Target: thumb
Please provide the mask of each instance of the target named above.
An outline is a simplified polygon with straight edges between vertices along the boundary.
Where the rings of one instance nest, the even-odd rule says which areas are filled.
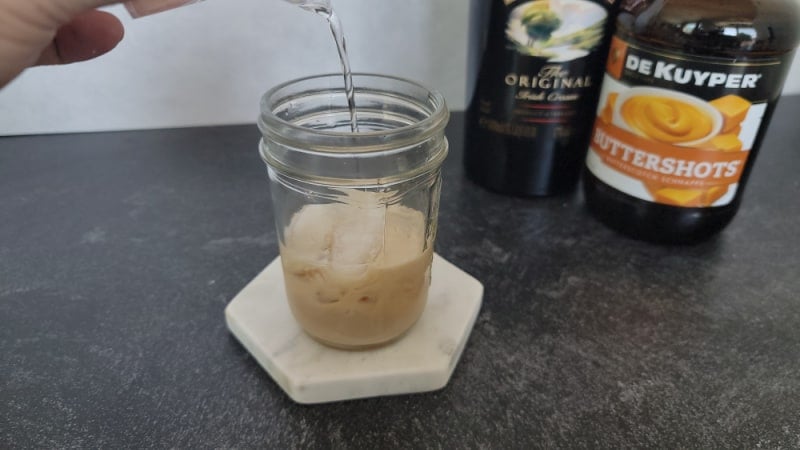
[[[113,49],[123,37],[124,30],[119,20],[114,16],[106,12],[95,10],[90,10],[79,14],[68,23],[59,28],[52,41],[41,53],[35,65],[64,64],[86,60],[99,56]]]
[[[85,59],[89,56],[79,49],[60,60],[47,56],[52,54],[51,49],[59,50],[55,45],[59,30],[81,15],[98,7],[118,3],[112,0],[0,0],[0,89],[26,68],[37,63],[51,63]],[[79,20],[76,27],[62,30],[61,40],[66,43],[68,49],[71,44],[85,42],[96,37],[97,33],[85,34],[87,20]],[[95,46],[89,51],[98,54],[111,47]],[[100,37],[107,37],[108,33]]]

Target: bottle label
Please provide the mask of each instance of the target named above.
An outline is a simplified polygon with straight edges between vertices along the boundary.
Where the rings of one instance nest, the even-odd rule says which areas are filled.
[[[786,60],[792,56],[745,63],[718,61],[645,49],[614,36],[610,49],[587,161],[587,168],[599,179],[618,190],[639,199],[679,207],[709,207],[729,204],[734,198],[753,147],[764,125],[768,107],[780,94],[787,67]]]
[[[521,138],[564,139],[572,135],[575,121],[591,120],[592,110],[588,114],[579,107],[596,99],[600,81],[598,72],[603,63],[604,56],[601,51],[607,30],[611,0],[571,0],[558,2],[547,0],[520,1],[516,0],[497,0],[496,8],[503,9],[504,14],[494,14],[490,29],[490,42],[503,41],[505,48],[515,56],[510,57],[504,52],[487,53],[481,76],[484,81],[478,92],[478,126],[493,133]]]

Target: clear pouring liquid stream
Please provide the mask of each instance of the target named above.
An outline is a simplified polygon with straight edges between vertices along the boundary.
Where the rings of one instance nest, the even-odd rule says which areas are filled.
[[[333,9],[330,0],[285,0],[303,9],[320,15],[324,17],[328,23],[336,44],[344,77],[344,85],[350,116],[350,125],[352,132],[359,132],[357,118],[355,100],[351,69],[341,22]]]

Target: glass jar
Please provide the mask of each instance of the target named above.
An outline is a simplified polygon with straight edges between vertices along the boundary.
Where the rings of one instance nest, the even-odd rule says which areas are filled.
[[[405,333],[421,316],[427,300],[441,186],[441,165],[449,151],[444,129],[450,116],[442,95],[411,81],[382,75],[354,74],[358,131],[353,133],[341,73],[293,80],[269,90],[262,98],[259,127],[263,135],[259,151],[268,168],[272,201],[288,302],[295,319],[308,334],[324,344],[347,349],[367,348],[390,342]]]

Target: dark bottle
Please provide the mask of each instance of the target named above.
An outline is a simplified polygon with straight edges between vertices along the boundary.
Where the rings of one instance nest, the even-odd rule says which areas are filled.
[[[695,243],[723,230],[737,212],[747,180],[778,99],[800,37],[800,8],[796,0],[627,0],[622,3],[609,53],[597,117],[584,172],[584,191],[588,209],[606,225],[636,238],[663,243]]]
[[[573,191],[576,185],[585,155],[596,106],[613,18],[613,0],[491,0],[490,23],[475,91],[467,112],[465,140],[465,167],[468,178],[492,190],[511,195],[542,196]]]

